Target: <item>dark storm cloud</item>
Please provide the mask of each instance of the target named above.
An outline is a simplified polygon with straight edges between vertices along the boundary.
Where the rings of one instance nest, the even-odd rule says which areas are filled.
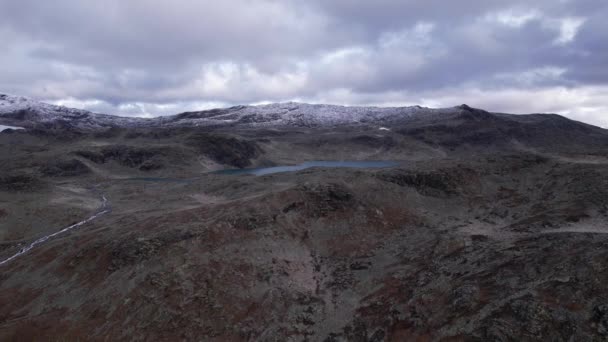
[[[608,56],[608,6],[603,0],[541,0],[537,1],[469,0],[465,1],[343,0],[282,1],[264,0],[197,1],[193,0],[149,1],[145,0],[89,2],[70,0],[45,1],[29,0],[0,0],[0,38],[6,47],[0,59],[0,91],[128,115],[158,114],[213,105],[293,100],[355,104],[423,104],[447,106],[465,102],[487,106],[491,110],[536,111],[555,111],[600,124],[607,124],[604,115],[608,105],[599,99],[608,93],[608,73],[605,67]],[[537,103],[533,105],[525,94],[532,94]]]

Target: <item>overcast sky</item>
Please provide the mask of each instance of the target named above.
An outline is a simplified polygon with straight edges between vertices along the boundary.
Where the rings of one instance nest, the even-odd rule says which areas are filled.
[[[0,39],[4,47],[0,56],[0,92],[31,97],[39,100],[112,114],[148,116],[237,104],[288,101],[358,105],[420,105],[434,107],[447,107],[463,103],[493,111],[521,113],[553,112],[598,125],[608,126],[608,0],[462,0],[456,1],[434,0],[282,0],[174,0],[170,1],[128,0],[83,1],[79,0],[0,0]]]

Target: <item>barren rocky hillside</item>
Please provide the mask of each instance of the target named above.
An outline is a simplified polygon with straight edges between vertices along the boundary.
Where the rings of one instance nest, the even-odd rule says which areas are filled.
[[[0,132],[0,341],[66,340],[203,341],[520,341],[543,339],[557,341],[601,341],[608,338],[608,270],[604,264],[608,254],[608,131],[553,115],[520,116],[487,112],[465,106],[436,111],[417,107],[380,109],[285,104],[180,114],[164,120],[162,125],[110,119],[105,123],[96,115],[47,106],[43,121],[40,106],[30,104],[2,112],[0,123],[27,128]],[[215,170],[293,165],[321,160],[340,161],[393,161],[393,166],[378,168],[314,168],[262,176],[220,174]]]

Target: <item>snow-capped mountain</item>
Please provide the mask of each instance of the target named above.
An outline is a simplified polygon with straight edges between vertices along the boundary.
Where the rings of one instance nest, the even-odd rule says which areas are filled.
[[[385,123],[400,120],[406,120],[414,117],[418,114],[429,114],[438,110],[416,106],[408,107],[353,107],[345,106],[289,102],[255,106],[239,106],[223,109],[217,109],[195,112],[189,112],[165,118],[165,125],[183,124],[197,125],[228,124],[259,126],[300,126],[309,127],[343,125],[366,123]]]
[[[37,113],[41,120],[51,120],[59,113],[66,117],[79,117],[85,115],[92,114],[89,112],[84,110],[76,109],[53,105],[32,100],[25,97],[18,96],[4,95],[0,94],[0,114],[8,114],[23,111],[31,111]]]
[[[70,108],[38,102],[24,97],[5,95],[0,95],[0,123],[30,128],[44,126],[67,126],[78,129],[100,129],[112,127],[155,127],[206,126],[231,125],[260,127],[269,126],[286,126],[309,127],[343,125],[366,123],[389,123],[394,121],[411,119],[420,114],[430,115],[441,112],[454,111],[454,109],[430,109],[417,106],[407,107],[354,107],[331,105],[309,104],[291,102],[254,106],[237,106],[228,108],[184,113],[175,115],[150,119],[144,118],[123,117],[111,115],[94,113],[84,110]]]
[[[372,124],[381,127],[392,124],[405,124],[410,127],[441,124],[448,125],[454,120],[458,122],[470,120],[490,123],[498,118],[520,122],[535,122],[557,117],[545,115],[516,115],[491,113],[464,105],[456,107],[435,109],[417,106],[403,107],[364,107],[301,103],[291,102],[252,106],[236,106],[228,108],[189,112],[174,115],[152,118],[124,117],[98,113],[39,102],[24,97],[0,94],[0,125],[14,126],[28,128],[69,128],[81,130],[99,130],[115,127],[193,127],[198,126],[207,127],[211,126],[260,127],[325,127],[364,124]]]
[[[84,110],[71,108],[44,103],[32,100],[24,97],[0,94],[0,123],[11,124],[22,127],[29,128],[35,127],[60,125],[80,129],[99,129],[116,126],[123,126],[127,127],[141,124],[145,124],[145,120],[140,118],[130,118],[94,113]]]

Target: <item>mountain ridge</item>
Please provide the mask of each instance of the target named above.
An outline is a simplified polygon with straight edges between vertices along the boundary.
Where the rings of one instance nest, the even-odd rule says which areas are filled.
[[[145,127],[232,126],[288,126],[303,127],[334,126],[364,124],[384,124],[423,121],[431,123],[447,120],[457,116],[469,120],[494,120],[501,117],[523,122],[535,117],[558,117],[569,122],[579,122],[556,114],[517,114],[495,113],[471,107],[465,104],[459,106],[444,108],[432,108],[417,106],[393,107],[363,106],[348,106],[325,104],[314,104],[295,102],[287,102],[258,105],[242,105],[198,111],[189,111],[176,114],[152,118],[128,117],[110,114],[95,113],[90,111],[45,103],[18,96],[0,94],[0,123],[28,128],[33,128],[63,126],[67,128],[86,130],[101,130],[114,127],[128,128]],[[597,127],[586,123],[580,123],[589,127]]]

